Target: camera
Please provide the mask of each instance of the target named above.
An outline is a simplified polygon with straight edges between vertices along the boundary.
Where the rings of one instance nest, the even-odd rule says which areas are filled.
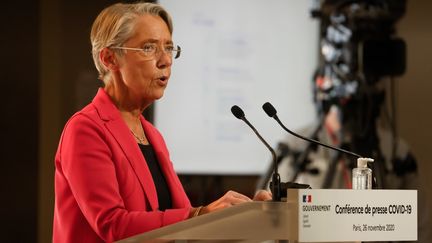
[[[406,66],[406,46],[404,41],[400,38],[396,37],[395,26],[396,22],[404,15],[406,7],[406,0],[356,0],[326,0],[322,2],[319,10],[312,10],[312,16],[321,20],[321,51],[322,61],[324,65],[330,65],[332,70],[341,81],[345,81],[360,78],[369,83],[374,83],[384,76],[396,76],[401,75],[405,72]]]
[[[405,14],[406,0],[322,0],[319,8],[311,11],[312,17],[320,20],[320,64],[314,76],[314,98],[319,107],[325,113],[332,104],[342,106],[349,100],[360,99],[359,103],[364,102],[364,97],[373,92],[372,86],[385,76],[398,76],[404,74],[406,67],[406,44],[402,39],[396,36],[395,24]]]

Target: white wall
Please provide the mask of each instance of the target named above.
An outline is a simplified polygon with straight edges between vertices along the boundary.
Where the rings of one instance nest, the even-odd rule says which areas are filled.
[[[261,107],[264,102],[271,101],[278,110],[278,114],[290,128],[299,128],[311,122],[315,115],[312,101],[311,80],[313,73],[317,66],[318,47],[318,21],[310,17],[310,1],[299,0],[293,1],[279,0],[265,1],[236,0],[238,1],[184,0],[182,1],[159,1],[174,18],[174,41],[180,44],[183,50],[181,58],[175,61],[169,86],[163,99],[156,104],[155,115],[155,124],[165,136],[176,170],[181,173],[225,174],[260,174],[266,171],[271,156],[269,152],[242,121],[236,119],[230,112],[231,105],[236,104],[243,108],[248,118],[269,142],[273,146],[285,135],[279,126],[264,113]]]

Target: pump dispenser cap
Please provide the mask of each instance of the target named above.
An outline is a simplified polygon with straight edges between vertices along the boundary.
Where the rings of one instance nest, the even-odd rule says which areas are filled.
[[[357,161],[357,167],[360,168],[365,168],[367,167],[367,163],[369,162],[373,162],[374,160],[375,159],[367,158],[358,158]]]

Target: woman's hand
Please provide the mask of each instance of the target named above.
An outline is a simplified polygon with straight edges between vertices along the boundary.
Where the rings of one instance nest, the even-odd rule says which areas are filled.
[[[211,212],[221,209],[225,208],[230,207],[234,205],[246,202],[251,202],[252,200],[248,197],[244,195],[234,191],[228,191],[226,194],[217,200],[202,208],[199,215],[200,215]]]
[[[190,217],[194,217],[200,215],[212,212],[221,209],[230,207],[234,205],[246,202],[251,202],[252,200],[248,197],[244,195],[234,191],[228,191],[224,196],[206,206],[202,207],[192,208],[190,213]],[[271,200],[272,196],[271,192],[264,190],[258,190],[255,194],[253,201],[264,201]]]
[[[272,200],[272,193],[268,191],[264,190],[258,190],[255,194],[254,198],[252,199],[255,201],[265,201]]]

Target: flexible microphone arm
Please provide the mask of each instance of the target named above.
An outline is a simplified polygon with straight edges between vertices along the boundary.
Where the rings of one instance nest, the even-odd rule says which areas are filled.
[[[252,124],[247,120],[243,111],[239,106],[235,105],[231,107],[231,111],[235,117],[239,119],[244,121],[254,132],[257,136],[262,142],[270,151],[272,155],[274,167],[274,172],[272,176],[272,181],[271,185],[272,197],[273,201],[281,201],[280,176],[278,173],[277,157],[275,152],[273,148],[268,144],[258,132]]]
[[[235,105],[233,106],[232,106],[231,110],[234,116],[239,119],[244,121],[253,131],[266,147],[268,148],[272,155],[273,162],[276,162],[277,158],[276,154],[274,150],[263,138],[258,132],[254,126],[246,119],[245,114],[241,108],[239,106]],[[278,173],[277,169],[278,169],[276,165],[274,168],[275,169],[275,173]]]
[[[293,135],[297,137],[305,140],[312,143],[315,143],[328,148],[344,153],[358,158],[362,158],[362,156],[358,154],[339,148],[328,145],[320,142],[316,140],[305,137],[293,132],[286,127],[284,125],[280,120],[277,115],[277,111],[276,110],[271,103],[267,102],[262,106],[262,107],[267,115],[270,117],[274,118],[280,125],[284,130]]]

